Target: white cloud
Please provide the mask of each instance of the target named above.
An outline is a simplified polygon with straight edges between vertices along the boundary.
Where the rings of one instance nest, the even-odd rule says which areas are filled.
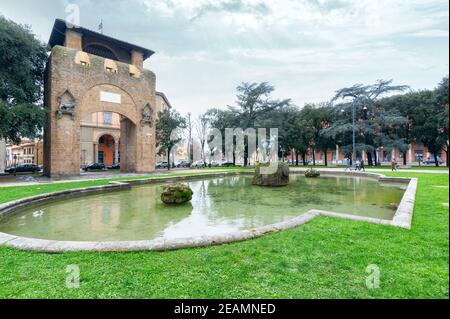
[[[400,84],[409,84],[414,88],[432,88],[448,71],[449,4],[447,0],[214,0],[145,0],[115,1],[115,10],[109,10],[110,5],[102,1],[80,0],[82,26],[94,29],[102,16],[107,34],[153,49],[157,52],[145,65],[156,72],[158,89],[166,92],[174,106],[183,112],[215,106],[224,106],[233,102],[236,85],[242,81],[270,81],[277,87],[277,97],[292,97],[297,104],[328,99],[337,88],[358,83],[370,83],[379,78],[393,79]],[[46,40],[55,16],[64,17],[64,0],[59,0],[59,6],[52,0],[29,0],[15,1],[0,0],[0,11],[29,24]]]
[[[417,37],[432,38],[436,38],[449,37],[449,32],[448,30],[444,30],[430,29],[432,30],[427,30],[411,34],[411,36]]]

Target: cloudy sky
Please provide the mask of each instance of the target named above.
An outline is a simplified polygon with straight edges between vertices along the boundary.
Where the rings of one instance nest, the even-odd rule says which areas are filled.
[[[47,42],[55,18],[68,18],[67,4],[78,4],[80,11],[80,25],[96,30],[103,18],[104,33],[154,50],[156,54],[147,61],[145,66],[157,73],[157,89],[166,93],[175,108],[183,113],[190,111],[197,114],[211,107],[225,107],[235,102],[235,88],[242,81],[252,82],[269,81],[276,87],[275,97],[290,98],[301,107],[307,102],[318,102],[330,99],[336,89],[358,83],[371,83],[378,79],[394,79],[396,84],[408,84],[414,89],[432,88],[448,73],[449,35],[449,0],[213,0],[71,0],[0,0],[0,14],[19,23],[29,24],[38,37]]]

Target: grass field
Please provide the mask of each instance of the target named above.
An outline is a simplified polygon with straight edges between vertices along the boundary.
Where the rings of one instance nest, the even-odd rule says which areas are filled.
[[[401,166],[397,169],[401,170],[405,170],[406,171],[411,169],[416,170],[445,170],[449,171],[449,167],[443,166],[435,167],[437,166],[419,166],[403,167]],[[339,168],[344,168],[347,166],[345,165],[331,165],[327,166],[323,165],[310,165],[302,166],[304,165],[301,165],[297,166],[292,166],[290,167],[309,168],[334,168],[332,167]],[[386,170],[387,169],[391,169],[391,165],[373,166],[367,166],[366,164],[365,169],[382,169]]]
[[[386,226],[321,217],[294,229],[245,242],[207,248],[200,248],[166,252],[119,253],[69,253],[56,255],[26,252],[0,247],[0,298],[244,298],[449,298],[449,210],[441,204],[448,201],[448,188],[436,187],[449,185],[448,174],[416,174],[404,172],[385,175],[419,178],[419,182],[412,231]],[[0,203],[21,197],[69,188],[74,188],[108,183],[103,181],[56,184],[27,187],[0,188]],[[81,284],[79,289],[66,289],[66,267],[72,264],[79,265],[81,273]],[[381,274],[380,289],[370,289],[366,288],[366,267],[371,264],[378,265]]]

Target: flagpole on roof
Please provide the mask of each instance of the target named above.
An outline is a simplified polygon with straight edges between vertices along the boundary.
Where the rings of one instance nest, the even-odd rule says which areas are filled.
[[[103,21],[102,19],[98,27],[100,33],[103,34]]]

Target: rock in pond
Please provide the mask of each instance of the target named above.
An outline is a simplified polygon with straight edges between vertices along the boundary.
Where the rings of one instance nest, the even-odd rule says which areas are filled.
[[[270,168],[268,163],[264,164],[258,164],[256,167],[255,174],[253,180],[253,185],[274,187],[285,186],[289,184],[289,167],[286,163],[279,162],[271,164],[274,165],[274,171]],[[269,170],[268,174],[264,174],[264,170]]]
[[[163,192],[161,195],[161,200],[166,204],[182,204],[188,202],[192,199],[193,192],[189,186],[185,184],[176,184],[172,185],[165,186]]]
[[[320,176],[320,172],[316,170],[312,169],[307,169],[305,173],[305,177],[311,178],[315,178]]]

